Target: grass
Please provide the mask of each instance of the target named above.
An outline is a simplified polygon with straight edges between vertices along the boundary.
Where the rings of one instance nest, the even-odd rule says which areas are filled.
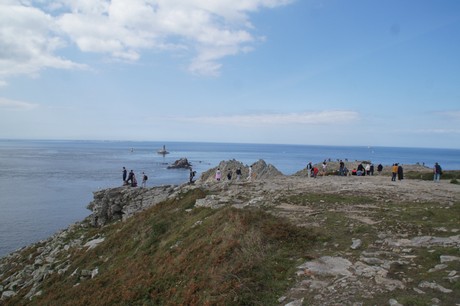
[[[429,180],[433,180],[433,173],[430,171],[426,172],[412,171],[408,171],[403,175],[408,179],[416,179]],[[460,170],[448,170],[443,172],[442,176],[441,174],[441,179],[444,180],[456,180],[460,179]]]
[[[54,274],[43,281],[43,295],[31,300],[30,305],[276,305],[278,299],[292,283],[296,265],[310,250],[317,240],[318,234],[310,229],[297,227],[286,220],[257,210],[240,210],[229,207],[217,210],[199,208],[186,212],[197,199],[205,196],[202,191],[196,190],[183,195],[180,200],[164,202],[124,222],[118,222],[99,229],[91,229],[85,234],[89,237],[100,235],[106,237],[105,241],[92,251],[80,250],[72,253],[72,267],[63,275]],[[79,274],[70,275],[76,269],[94,269],[98,267],[100,273],[94,279],[82,280]],[[20,304],[20,295],[7,301],[11,305]]]
[[[362,250],[375,249],[382,233],[397,237],[412,237],[424,235],[443,237],[454,235],[450,230],[459,229],[460,201],[446,208],[435,202],[389,202],[351,193],[331,194],[298,194],[279,199],[280,203],[309,207],[313,213],[301,217],[302,223],[317,225],[313,227],[296,226],[289,218],[276,217],[275,208],[251,209],[237,209],[226,207],[220,209],[192,208],[196,200],[206,196],[204,191],[196,189],[182,195],[176,200],[166,201],[123,222],[116,222],[100,228],[79,228],[67,237],[67,241],[81,237],[106,237],[105,241],[93,250],[70,250],[70,258],[71,266],[65,274],[54,273],[43,281],[43,295],[30,301],[30,305],[278,305],[278,299],[294,284],[296,267],[305,260],[328,255],[345,257],[352,261],[360,260]],[[443,305],[453,305],[459,300],[460,284],[449,284],[446,275],[450,270],[460,271],[460,262],[450,262],[445,270],[427,272],[440,262],[440,255],[459,256],[458,249],[451,247],[432,247],[428,248],[414,248],[410,254],[415,256],[411,264],[392,264],[388,271],[391,278],[408,280],[406,289],[374,294],[372,299],[361,298],[365,305],[387,305],[390,298],[394,298],[404,305],[432,305],[431,298],[439,298]],[[426,295],[421,296],[412,289],[425,279],[455,290],[452,294],[447,295],[425,288]],[[100,273],[93,279],[82,280],[80,273],[72,274],[77,268],[91,270],[98,268]],[[28,290],[23,290],[15,297],[9,300],[7,305],[23,305],[21,298]],[[362,246],[356,250],[351,249],[352,238],[362,239]],[[379,222],[371,224],[357,220],[360,215]],[[399,257],[390,254],[399,250],[392,250],[382,258],[389,261]],[[39,246],[24,250],[25,255],[34,254]],[[33,263],[27,256],[22,256],[22,264]],[[294,210],[291,219],[299,218],[298,211]],[[315,301],[313,292],[305,301]]]

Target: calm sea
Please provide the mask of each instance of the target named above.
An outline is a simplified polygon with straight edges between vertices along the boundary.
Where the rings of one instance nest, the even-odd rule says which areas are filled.
[[[395,148],[381,147],[344,147],[322,146],[242,144],[164,142],[64,141],[46,141],[0,140],[0,257],[28,244],[44,239],[67,226],[88,216],[90,211],[85,208],[92,199],[92,192],[103,188],[120,186],[122,182],[122,167],[134,170],[138,178],[143,170],[149,175],[148,185],[180,184],[188,181],[188,170],[168,170],[167,165],[185,156],[192,164],[198,175],[215,166],[222,160],[235,159],[249,165],[262,158],[285,174],[292,174],[304,168],[308,161],[317,162],[327,159],[369,160],[387,165],[397,162],[405,164],[424,163],[430,167],[437,161],[446,169],[460,169],[460,150],[446,149]],[[163,156],[156,153],[164,144],[170,154]]]

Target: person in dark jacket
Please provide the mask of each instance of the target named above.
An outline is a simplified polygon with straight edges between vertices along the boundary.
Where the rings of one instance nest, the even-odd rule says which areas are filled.
[[[435,182],[439,182],[441,177],[442,172],[442,168],[441,167],[438,163],[439,162],[436,162],[434,168],[434,180]]]
[[[127,183],[131,183],[132,184],[133,182],[134,174],[133,170],[131,170],[128,175],[128,177],[126,181]]]
[[[123,173],[122,171],[123,175],[123,182],[126,182],[127,175],[127,171],[125,167],[123,167]]]
[[[403,178],[403,167],[400,165],[398,165],[397,176],[398,176],[398,180],[403,180],[404,176]]]

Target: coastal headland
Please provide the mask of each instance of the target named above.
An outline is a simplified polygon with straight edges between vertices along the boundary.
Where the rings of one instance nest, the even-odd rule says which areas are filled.
[[[94,200],[87,206],[92,215],[47,239],[29,246],[0,259],[0,305],[313,305],[458,305],[460,297],[460,186],[444,179],[440,183],[418,179],[431,174],[431,169],[418,165],[402,165],[411,178],[392,182],[387,168],[381,175],[365,176],[332,176],[339,166],[330,162],[328,175],[308,179],[305,169],[286,177],[274,167],[260,160],[252,165],[252,176],[247,165],[235,160],[224,161],[205,172],[192,184],[159,186],[146,188],[117,187],[94,192]],[[222,180],[218,182],[213,178],[218,167],[222,173]],[[239,168],[243,172],[238,181],[233,171]],[[233,172],[230,181],[226,176],[229,170]],[[351,170],[355,165],[350,163],[346,166]]]

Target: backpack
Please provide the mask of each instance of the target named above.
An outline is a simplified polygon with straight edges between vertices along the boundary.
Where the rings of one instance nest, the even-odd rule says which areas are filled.
[[[148,176],[146,175],[144,175],[144,179],[145,181],[148,180]]]

